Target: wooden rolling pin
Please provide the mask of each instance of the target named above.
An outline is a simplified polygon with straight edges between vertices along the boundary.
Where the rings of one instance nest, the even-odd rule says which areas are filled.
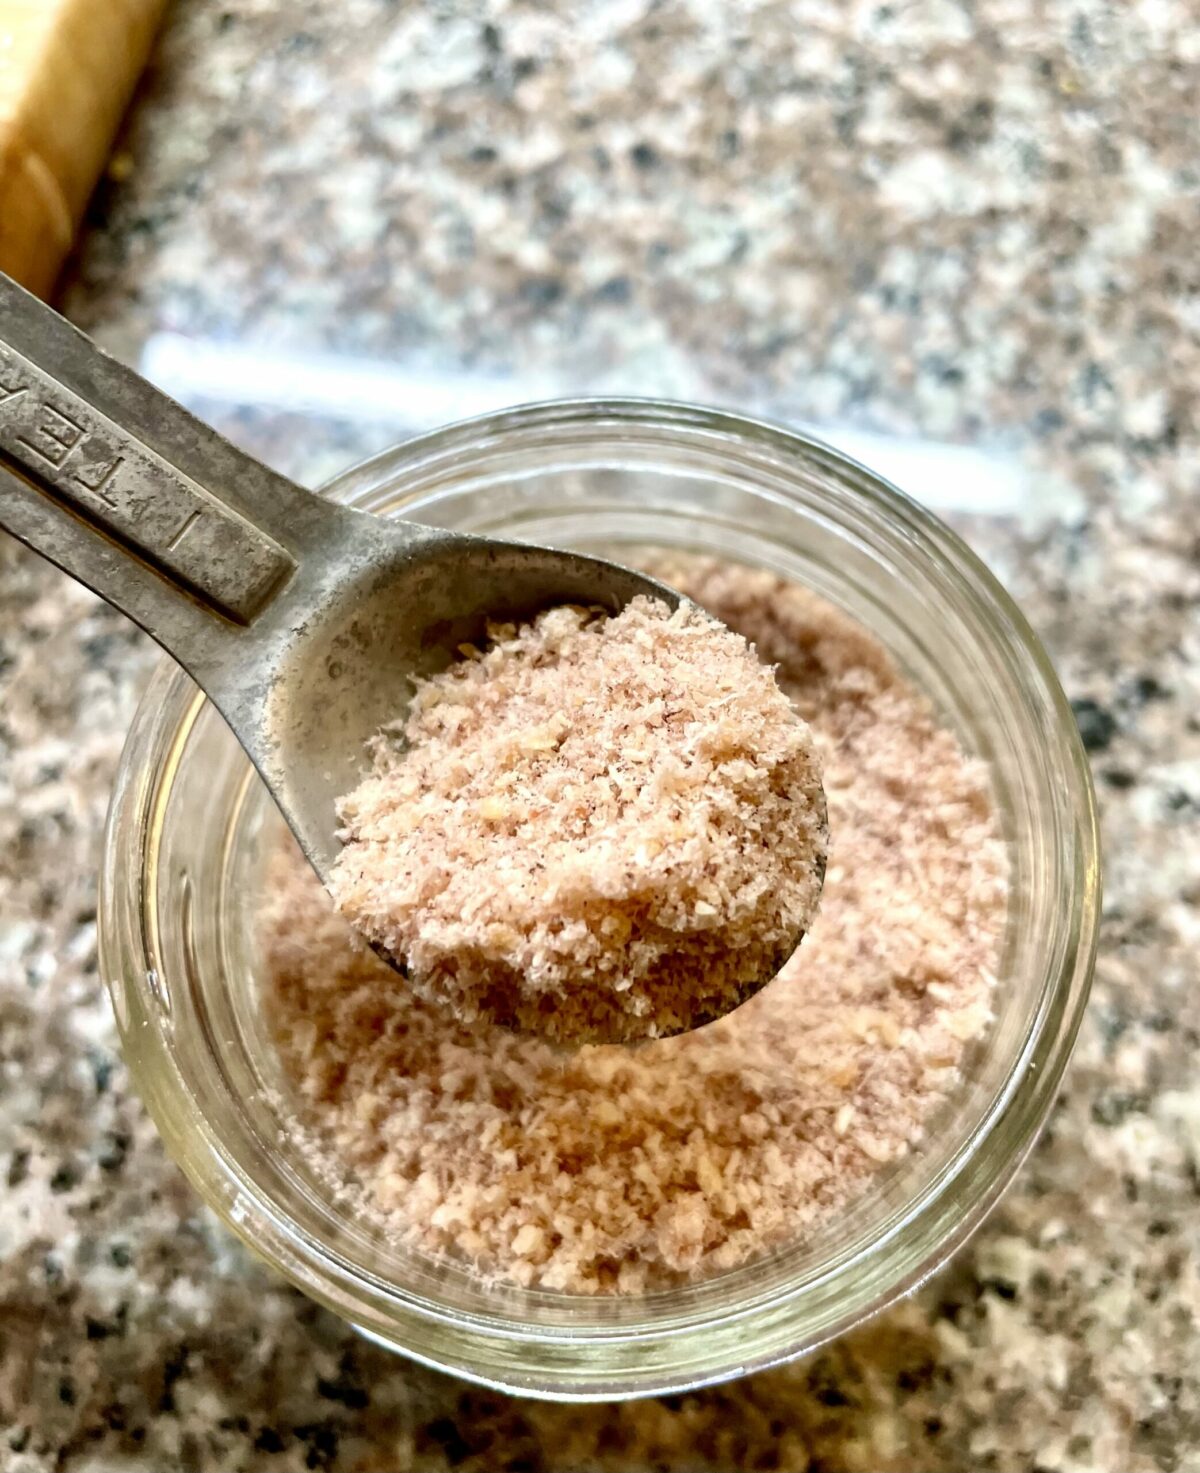
[[[0,0],[0,268],[40,295],[48,295],[68,253],[150,49],[167,0]]]

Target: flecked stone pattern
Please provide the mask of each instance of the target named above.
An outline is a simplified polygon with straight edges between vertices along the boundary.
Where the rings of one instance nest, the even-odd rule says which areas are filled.
[[[694,394],[814,420],[1007,449],[1026,470],[1021,514],[961,517],[966,532],[1020,598],[1059,665],[1095,768],[1107,851],[1107,892],[1095,994],[1061,1101],[1019,1181],[975,1241],[915,1296],[802,1363],[708,1391],[621,1406],[558,1408],[476,1390],[373,1349],[260,1267],[202,1207],[160,1147],[121,1063],[95,956],[95,877],[104,808],[124,730],[154,655],[124,621],[11,543],[0,548],[0,1261],[0,1467],[9,1473],[67,1470],[518,1469],[1177,1470],[1200,1467],[1200,1042],[1194,993],[1200,949],[1200,259],[1195,250],[1199,33],[1185,0],[1124,7],[1088,0],[885,3],[398,3],[394,0],[179,0],[63,297],[69,314],[132,362],[153,330],[546,378],[557,384]],[[224,429],[290,471],[318,478],[390,431],[222,410]]]

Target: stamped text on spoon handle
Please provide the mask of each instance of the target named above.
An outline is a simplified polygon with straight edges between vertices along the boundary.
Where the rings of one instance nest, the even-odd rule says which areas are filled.
[[[236,623],[248,623],[295,565],[286,551],[148,447],[125,438],[109,419],[22,356],[7,348],[0,350],[0,463],[140,557],[158,572]]]

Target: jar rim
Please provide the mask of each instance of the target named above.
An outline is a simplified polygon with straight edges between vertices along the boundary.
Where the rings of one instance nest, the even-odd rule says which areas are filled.
[[[653,399],[594,398],[550,401],[497,412],[443,427],[370,457],[333,478],[322,493],[363,505],[375,488],[413,481],[401,504],[420,510],[443,471],[452,476],[457,456],[484,456],[521,438],[546,434],[603,436],[606,448],[632,434],[702,437],[709,451],[736,464],[814,465],[892,517],[909,537],[919,538],[969,596],[982,602],[1037,680],[1053,723],[1043,734],[1056,769],[1064,838],[1074,847],[1069,925],[1022,1051],[980,1129],[894,1223],[891,1235],[908,1234],[914,1243],[881,1280],[851,1259],[838,1263],[824,1289],[841,1297],[843,1312],[825,1318],[815,1336],[804,1331],[800,1289],[729,1315],[711,1330],[713,1347],[704,1360],[674,1363],[671,1342],[681,1331],[659,1331],[656,1356],[609,1324],[573,1327],[569,1334],[462,1314],[391,1286],[367,1283],[354,1266],[282,1216],[226,1149],[212,1121],[187,1118],[188,1095],[152,1000],[156,887],[145,863],[148,834],[180,759],[185,732],[205,703],[186,674],[165,661],[139,705],[121,761],[107,825],[100,898],[100,955],[132,1074],[170,1150],[204,1198],[237,1234],[299,1287],[372,1335],[435,1367],[526,1394],[585,1401],[684,1390],[777,1363],[819,1344],[916,1287],[965,1241],[990,1210],[1034,1143],[1065,1069],[1085,1005],[1096,948],[1100,890],[1098,829],[1090,772],[1073,716],[1047,656],[1022,613],[977,556],[931,512],[850,457],[806,434],[730,412]],[[949,1212],[950,1186],[967,1183],[967,1199]],[[995,1151],[1001,1121],[1006,1129],[1004,1151]]]

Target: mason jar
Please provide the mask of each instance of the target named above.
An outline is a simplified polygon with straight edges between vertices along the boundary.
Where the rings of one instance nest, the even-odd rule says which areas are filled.
[[[307,1167],[292,1137],[262,992],[255,928],[264,859],[281,832],[277,813],[224,722],[180,669],[167,661],[154,675],[131,727],[112,801],[102,873],[99,949],[131,1072],[168,1148],[204,1200],[270,1265],[374,1340],[448,1372],[525,1394],[584,1401],[683,1390],[778,1363],[826,1341],[919,1284],[976,1228],[1014,1174],[1045,1120],[1067,1062],[1089,988],[1098,923],[1099,867],[1093,792],[1075,722],[1046,655],[1020,612],[980,562],[938,519],[864,467],[811,438],[764,423],[695,406],[632,400],[580,400],[500,412],[417,438],[344,473],[323,489],[333,499],[384,516],[617,556],[650,547],[703,554],[775,572],[815,592],[873,633],[971,754],[986,762],[1008,850],[1011,886],[990,1028],[923,1141],[819,1230],[721,1275],[636,1297],[581,1295],[482,1283],[466,1266],[398,1245],[348,1211]]]

